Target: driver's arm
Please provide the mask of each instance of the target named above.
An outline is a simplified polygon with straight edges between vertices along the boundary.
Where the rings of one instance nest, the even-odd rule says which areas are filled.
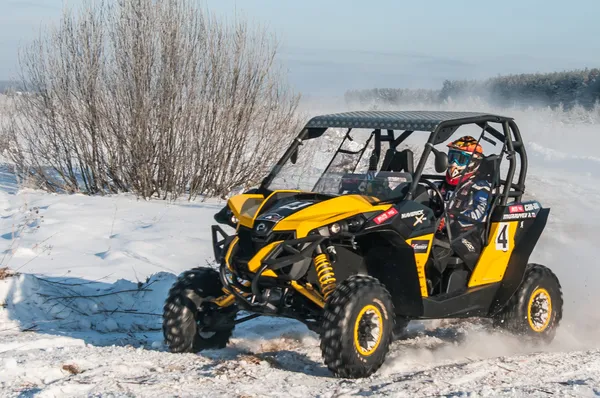
[[[461,212],[460,211],[461,216],[466,217],[475,221],[481,221],[485,216],[487,211],[489,195],[490,195],[491,188],[490,184],[486,181],[478,181],[472,186],[473,194],[473,205]]]

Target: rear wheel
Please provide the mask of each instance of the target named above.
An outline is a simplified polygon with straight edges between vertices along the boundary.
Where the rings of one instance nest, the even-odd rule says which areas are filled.
[[[533,338],[540,341],[547,342],[552,341],[562,318],[563,297],[560,284],[554,273],[545,266],[537,264],[528,264],[522,284],[509,301],[506,307],[494,320],[495,325],[516,334]]]
[[[354,378],[367,377],[378,370],[384,361],[392,339],[394,324],[394,307],[389,293],[381,283],[373,277],[360,275],[353,275],[342,282],[330,296],[324,308],[323,332],[321,342],[321,348],[325,364],[338,377]]]
[[[163,334],[166,342],[171,352],[196,352],[206,349],[224,348],[231,337],[234,326],[233,321],[236,313],[230,309],[218,310],[214,309],[207,301],[222,295],[221,284],[218,273],[210,268],[200,267],[188,271],[182,274],[171,288],[164,306],[163,319]]]

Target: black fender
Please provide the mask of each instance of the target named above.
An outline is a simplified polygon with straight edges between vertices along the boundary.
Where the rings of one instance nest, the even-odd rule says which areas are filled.
[[[378,230],[355,236],[355,240],[363,255],[368,274],[376,278],[383,283],[391,295],[396,314],[405,317],[420,317],[423,313],[423,303],[413,248],[403,239],[397,231],[390,230]]]
[[[226,205],[218,212],[213,216],[214,220],[218,223],[227,225],[233,228],[237,227],[236,223],[233,222],[233,217],[234,215],[232,211],[229,207],[230,206]]]
[[[550,210],[549,208],[540,209],[532,223],[516,240],[515,246],[508,263],[503,279],[490,307],[489,316],[494,316],[505,306],[521,285],[530,256],[538,241],[544,229],[547,222]]]
[[[216,225],[212,225],[211,228],[213,250],[215,261],[219,264],[224,264],[225,260],[225,255],[230,245],[235,237],[235,235],[228,235],[220,226]]]

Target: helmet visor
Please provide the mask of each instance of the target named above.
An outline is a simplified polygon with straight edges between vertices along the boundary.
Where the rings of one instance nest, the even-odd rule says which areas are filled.
[[[450,164],[455,164],[459,166],[467,166],[469,163],[471,159],[471,153],[458,150],[454,149],[451,149],[448,154],[448,159]]]

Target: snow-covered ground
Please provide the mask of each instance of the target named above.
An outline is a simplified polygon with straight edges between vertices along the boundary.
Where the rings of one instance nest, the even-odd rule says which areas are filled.
[[[527,193],[552,209],[548,225],[531,259],[554,268],[564,288],[565,318],[554,343],[547,347],[530,347],[510,336],[491,334],[484,321],[462,322],[412,322],[408,338],[394,343],[386,363],[378,373],[364,380],[333,379],[322,362],[316,335],[298,322],[278,319],[260,318],[238,326],[228,349],[181,355],[166,353],[160,328],[163,299],[178,273],[193,267],[212,263],[209,226],[223,201],[165,203],[158,201],[138,201],[134,196],[90,197],[79,195],[53,195],[31,190],[18,190],[7,168],[2,171],[0,191],[0,268],[6,266],[20,274],[0,281],[0,396],[68,397],[73,396],[257,396],[461,396],[472,395],[507,396],[600,396],[600,339],[597,334],[600,321],[598,310],[600,277],[599,259],[600,157],[595,148],[600,124],[566,124],[548,112],[515,112],[515,116],[527,143],[530,162]]]

